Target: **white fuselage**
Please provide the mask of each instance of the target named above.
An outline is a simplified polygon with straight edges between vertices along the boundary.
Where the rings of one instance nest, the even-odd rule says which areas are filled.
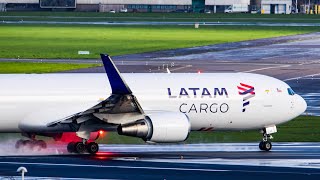
[[[192,74],[149,74],[123,74],[123,77],[146,113],[153,111],[169,111],[186,113],[190,120],[192,130],[236,130],[257,129],[286,122],[296,117],[305,111],[307,103],[298,95],[288,95],[289,86],[285,83],[272,77],[254,74],[238,73]],[[0,75],[0,132],[21,132],[19,127],[23,124],[45,125],[83,111],[97,104],[110,96],[111,90],[106,74],[31,74],[11,75]],[[255,87],[250,93],[240,95],[241,88],[249,89],[239,83]]]

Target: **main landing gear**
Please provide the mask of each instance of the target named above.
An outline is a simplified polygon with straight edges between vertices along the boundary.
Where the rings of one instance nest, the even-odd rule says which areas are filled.
[[[269,126],[271,127],[267,127],[261,130],[262,135],[263,133],[263,138],[261,142],[260,141],[259,146],[260,150],[266,151],[270,151],[272,148],[272,144],[270,140],[273,139],[272,135],[270,134],[278,132],[277,131],[277,130],[276,126]]]
[[[99,149],[99,145],[97,143],[93,142],[88,143],[85,141],[83,142],[71,142],[67,145],[67,149],[69,153],[75,153],[82,154],[86,152],[90,153],[91,154],[95,154],[97,153]]]

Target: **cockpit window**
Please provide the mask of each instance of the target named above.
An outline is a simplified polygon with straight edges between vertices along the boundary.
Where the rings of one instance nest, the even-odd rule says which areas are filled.
[[[288,94],[292,96],[296,94],[295,93],[291,88],[286,89],[288,90]]]

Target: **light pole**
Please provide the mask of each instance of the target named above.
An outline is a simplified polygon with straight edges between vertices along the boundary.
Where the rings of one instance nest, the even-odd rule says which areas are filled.
[[[309,15],[310,13],[310,0],[309,0],[308,11]]]
[[[21,179],[24,180],[24,174],[28,172],[26,168],[24,167],[19,167],[17,170],[18,173],[21,172]]]

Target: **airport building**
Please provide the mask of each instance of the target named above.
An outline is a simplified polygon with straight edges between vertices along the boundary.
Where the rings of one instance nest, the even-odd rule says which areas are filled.
[[[28,10],[43,9],[41,10],[50,9],[57,9],[62,8],[67,9],[72,9],[78,11],[86,11],[107,12],[111,10],[119,11],[124,8],[128,10],[128,12],[171,12],[175,11],[188,12],[204,12],[207,8],[215,12],[223,12],[226,7],[235,4],[240,4],[248,6],[250,5],[250,0],[174,0],[176,1],[168,0],[60,0],[18,0],[0,0],[0,4],[6,4],[7,11],[14,10],[20,10],[24,9]]]
[[[292,0],[261,0],[257,2],[258,9],[260,9],[262,15],[263,14],[290,14],[292,10]]]
[[[173,0],[101,0],[0,0],[0,11],[17,11],[36,10],[47,11],[51,10],[60,11],[64,10],[67,11],[81,11],[104,12],[109,12],[112,10],[119,12],[124,9],[128,12],[190,12],[223,13],[242,13],[249,12],[253,9],[262,13],[269,14],[288,14],[291,12],[292,0]]]

